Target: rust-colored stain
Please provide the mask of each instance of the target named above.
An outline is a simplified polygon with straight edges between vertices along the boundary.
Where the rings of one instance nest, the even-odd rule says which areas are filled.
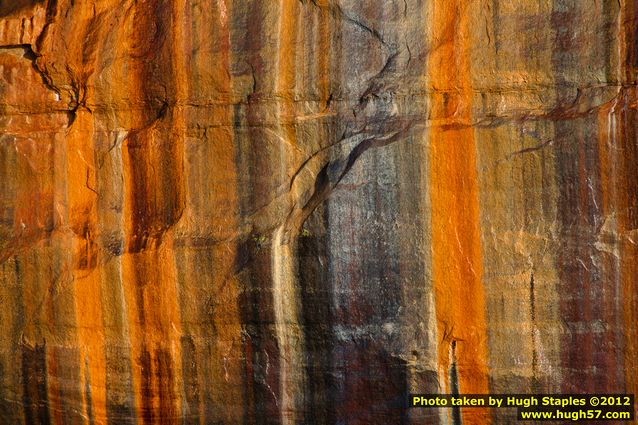
[[[104,423],[107,417],[106,402],[106,375],[107,371],[105,355],[104,326],[102,315],[101,277],[97,264],[102,258],[94,239],[97,232],[97,192],[96,167],[92,149],[84,143],[84,138],[93,136],[93,125],[91,115],[81,110],[76,119],[76,124],[67,137],[67,179],[69,183],[68,200],[70,225],[73,231],[73,244],[76,321],[83,324],[78,330],[78,338],[81,349],[79,355],[82,360],[80,367],[81,382],[86,383],[83,393],[85,410],[84,414],[99,423]]]
[[[625,355],[625,392],[638,395],[638,296],[638,286],[637,282],[638,270],[638,245],[635,239],[635,231],[638,227],[638,196],[636,188],[638,184],[638,168],[635,164],[638,160],[638,149],[636,142],[638,135],[638,90],[635,85],[638,75],[638,28],[635,24],[624,26],[621,60],[625,63],[621,68],[624,79],[629,85],[624,88],[624,103],[620,126],[619,141],[622,145],[619,161],[622,186],[622,191],[616,200],[619,213],[618,233],[622,236],[621,247],[621,275],[622,297],[624,301]],[[636,2],[626,1],[623,5],[621,22],[635,22],[638,18],[638,6]],[[638,405],[634,405],[634,413],[638,416]]]
[[[617,276],[619,291],[607,306],[607,314],[619,316],[618,325],[625,329],[623,341],[619,343],[624,347],[623,364],[613,364],[614,371],[624,370],[624,391],[630,395],[638,392],[638,313],[636,277],[638,273],[638,248],[635,238],[638,222],[636,186],[638,182],[638,173],[636,165],[638,158],[638,149],[636,145],[638,117],[636,110],[638,92],[632,82],[636,81],[638,62],[636,50],[638,34],[633,26],[622,27],[623,22],[635,21],[638,16],[638,8],[635,2],[621,2],[620,7],[619,31],[622,42],[618,54],[619,67],[613,70],[613,77],[620,81],[617,95],[598,112],[598,147],[601,175],[602,199],[602,212],[609,222],[614,233],[605,235],[605,242],[615,247],[610,268]],[[618,303],[622,299],[623,308],[620,312],[612,303]],[[610,387],[614,389],[618,388],[618,382],[611,382]],[[634,412],[638,412],[638,406],[634,406]]]
[[[159,66],[165,71],[165,84],[173,86],[173,100],[164,99],[149,110],[141,110],[134,117],[134,123],[138,128],[129,133],[123,144],[122,162],[125,173],[124,185],[126,197],[123,210],[127,238],[126,252],[122,258],[122,285],[125,298],[131,349],[131,365],[138,416],[144,424],[177,424],[181,405],[181,384],[180,321],[173,250],[173,229],[183,214],[184,202],[183,163],[183,147],[185,131],[182,104],[187,92],[182,59],[169,64],[150,60],[146,56],[158,45],[167,52],[183,52],[183,32],[179,26],[170,31],[166,26],[171,19],[183,20],[184,5],[181,1],[170,4],[158,0],[139,4],[134,7],[138,21],[143,22],[156,31],[138,34],[134,46],[135,55],[131,58],[129,78],[131,92],[143,98],[145,88],[150,84]]]
[[[484,312],[485,306],[482,282],[482,265],[479,223],[479,213],[474,128],[455,129],[447,125],[453,121],[470,122],[472,117],[472,84],[469,59],[469,46],[470,38],[468,23],[469,4],[462,1],[435,3],[432,9],[432,42],[434,46],[428,65],[428,85],[437,90],[433,97],[431,115],[433,125],[429,132],[430,154],[430,193],[432,208],[432,273],[438,329],[438,373],[443,392],[450,393],[458,380],[459,393],[474,394],[488,393],[487,340]],[[464,423],[485,423],[486,418],[469,413],[469,409],[464,412]]]

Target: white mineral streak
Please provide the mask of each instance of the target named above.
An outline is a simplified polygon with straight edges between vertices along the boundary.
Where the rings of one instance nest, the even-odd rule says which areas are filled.
[[[292,254],[291,243],[284,240],[285,226],[281,225],[274,233],[272,244],[272,270],[275,329],[279,350],[279,363],[280,373],[279,390],[280,398],[279,402],[282,424],[296,424],[295,413],[299,408],[296,404],[295,396],[302,393],[302,373],[304,369],[301,360],[301,336],[299,331],[297,302],[298,298],[293,262],[295,258]]]

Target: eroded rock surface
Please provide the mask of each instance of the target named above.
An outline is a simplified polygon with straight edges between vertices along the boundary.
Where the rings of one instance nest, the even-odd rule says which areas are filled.
[[[448,423],[447,411],[404,409],[407,393],[525,393],[638,392],[638,140],[637,135],[638,5],[632,0],[81,0],[0,0],[0,341],[0,422],[10,424],[218,424],[341,424]],[[468,409],[462,412],[464,424],[513,423],[514,411]]]

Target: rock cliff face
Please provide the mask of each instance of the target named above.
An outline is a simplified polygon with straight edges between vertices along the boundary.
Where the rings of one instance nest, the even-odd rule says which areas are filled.
[[[0,2],[0,422],[8,424],[275,424],[428,424],[452,421],[445,412],[404,409],[407,393],[638,392],[638,44],[638,4],[631,0],[10,0]],[[469,409],[462,413],[464,424],[511,423],[513,412]]]

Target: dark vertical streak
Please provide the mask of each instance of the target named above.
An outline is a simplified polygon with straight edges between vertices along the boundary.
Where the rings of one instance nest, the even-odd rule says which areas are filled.
[[[136,304],[136,310],[138,317],[139,322],[141,327],[144,328],[146,324],[145,307],[145,293],[144,288],[146,284],[145,269],[141,264],[137,263],[135,267],[135,271],[136,279],[135,284],[135,292],[136,296],[135,300]]]
[[[236,263],[239,273],[241,293],[239,303],[243,328],[247,387],[245,419],[246,423],[280,423],[279,402],[279,352],[274,325],[270,239],[270,234],[260,234],[256,232],[239,243]],[[262,55],[269,29],[263,26],[269,9],[267,3],[257,0],[251,0],[236,18],[245,25],[232,26],[231,32],[231,56],[237,56],[237,64],[234,70],[235,74],[252,74],[254,92],[249,94],[243,110],[239,107],[235,108],[234,127],[237,164],[237,187],[249,189],[240,193],[240,220],[247,221],[246,216],[265,204],[274,190],[273,186],[280,164],[273,160],[272,152],[264,142],[262,106],[259,101],[263,88],[258,77],[271,71],[265,67],[266,61]]]
[[[141,373],[141,385],[140,385],[142,404],[140,407],[142,423],[146,425],[153,424],[155,417],[152,402],[153,391],[152,390],[152,366],[151,355],[144,347],[138,360]]]
[[[536,318],[535,295],[535,286],[533,271],[530,277],[530,318],[532,326],[532,367],[534,378],[535,380],[537,376],[538,358],[538,354],[536,349],[536,345],[534,339],[534,334],[536,330]]]
[[[40,345],[36,344],[33,348],[23,344],[22,347],[22,363],[23,403],[25,422],[30,425],[42,425],[50,423],[49,404],[47,382],[46,355],[46,349],[45,344]]]
[[[625,391],[629,393],[635,393],[638,389],[636,370],[638,366],[638,297],[637,293],[638,265],[638,248],[635,242],[626,237],[621,246],[622,272],[621,282],[623,287],[621,296],[624,304],[624,323],[625,371],[626,376]],[[622,112],[622,133],[619,152],[619,166],[622,182],[620,188],[622,200],[620,203],[623,207],[620,213],[621,230],[628,231],[638,229],[638,166],[638,112],[635,108],[631,109],[627,108]],[[638,404],[634,409],[638,415]]]
[[[602,323],[605,329],[614,329],[605,310],[607,299],[613,291],[614,281],[606,271],[602,254],[595,249],[596,238],[603,219],[600,208],[602,204],[600,159],[598,155],[598,123],[596,114],[589,114],[576,119],[555,121],[556,170],[559,191],[558,198],[558,213],[560,237],[560,249],[558,261],[559,276],[560,312],[566,327],[561,346],[562,389],[566,392],[595,392],[613,391],[617,384],[615,374],[622,362],[618,352],[607,348],[613,339],[613,330],[598,331],[596,323]],[[584,11],[584,3],[572,0],[555,0],[551,22],[556,35],[552,60],[557,88],[558,107],[564,107],[573,102],[575,85],[583,82],[571,81],[572,76],[585,66],[599,67],[597,63],[585,63],[583,52],[590,48],[577,34]],[[605,61],[604,55],[596,60]]]
[[[16,348],[9,356],[5,357],[9,362],[0,361],[0,398],[0,418],[4,418],[8,421],[12,420],[17,423],[20,419],[22,407],[18,404],[13,403],[13,400],[19,392],[20,378],[22,372],[21,368],[15,366],[16,362],[20,363],[23,355],[22,351]],[[21,336],[24,329],[25,322],[24,301],[24,292],[15,290],[7,301],[12,302],[11,328],[11,341],[20,341]],[[20,260],[18,256],[14,256],[12,265],[11,260],[7,260],[4,264],[0,265],[0,273],[11,276],[11,268],[12,266],[14,275],[13,279],[15,283],[21,282],[22,278],[21,273]],[[6,278],[2,284],[7,284]],[[0,179],[2,179],[2,173],[0,173]]]
[[[252,390],[253,410],[250,414],[255,416],[256,423],[278,423],[279,419],[278,398],[279,384],[278,379],[279,363],[277,343],[274,333],[274,326],[272,297],[270,281],[271,272],[270,267],[270,252],[269,247],[260,246],[254,241],[250,241],[248,249],[252,264],[251,271],[245,280],[245,285],[240,301],[244,331],[249,336],[246,340],[250,350],[246,357],[250,362],[250,372],[246,377]]]
[[[159,406],[161,414],[160,425],[168,425],[175,424],[177,419],[177,414],[175,406],[175,399],[173,394],[174,378],[172,359],[170,352],[160,349],[155,352],[156,370],[156,379],[158,388]]]
[[[255,410],[254,405],[255,405],[254,396],[255,392],[253,382],[254,373],[252,365],[253,365],[252,352],[252,343],[249,335],[243,334],[244,337],[242,341],[243,350],[245,358],[244,365],[244,400],[245,400],[243,412],[244,420],[243,422],[249,424],[256,423],[256,419],[254,414]]]
[[[561,361],[563,369],[563,389],[568,392],[573,391],[577,381],[584,392],[591,387],[586,373],[575,373],[576,370],[587,370],[589,361],[587,357],[591,354],[591,347],[587,340],[587,336],[580,332],[578,325],[587,320],[583,307],[585,303],[580,270],[576,261],[579,257],[578,247],[582,236],[579,231],[574,231],[583,212],[578,198],[578,169],[580,164],[574,154],[580,140],[576,139],[570,122],[558,122],[555,126],[555,138],[557,147],[556,162],[556,169],[558,177],[560,233],[561,250],[559,256],[559,265],[560,293],[564,296],[571,296],[578,301],[571,303],[561,302],[561,314],[565,319],[568,331],[563,338]],[[568,0],[555,0],[551,22],[556,34],[553,57],[555,80],[564,84],[564,75],[573,65],[573,49],[571,33],[574,29],[577,6]],[[568,90],[558,89],[557,97],[559,104],[567,104],[570,94]]]
[[[183,388],[184,396],[184,402],[186,406],[184,421],[184,425],[195,425],[200,423],[199,398],[198,371],[196,347],[191,336],[182,336],[181,340]]]
[[[498,70],[498,60],[499,56],[498,56],[500,48],[500,27],[499,23],[500,19],[500,0],[492,0],[492,14],[493,28],[494,40],[496,64]]]
[[[604,30],[600,36],[599,41],[602,45],[606,45],[611,40],[615,40],[616,27],[617,23],[615,21],[619,14],[619,6],[618,2],[612,0],[608,0],[602,2],[602,14],[605,20],[603,24],[604,26]],[[611,47],[602,49],[604,55],[605,73],[605,80],[609,82],[614,82],[615,78],[614,73],[614,67],[612,63],[612,50]]]
[[[458,374],[457,366],[456,353],[456,341],[452,341],[451,346],[451,358],[449,376],[450,386],[450,394],[455,395],[459,395],[460,393]],[[462,425],[462,421],[461,408],[458,406],[453,406],[452,409],[452,423],[455,425]]]
[[[130,352],[127,347],[111,347],[106,349],[106,372],[107,416],[109,425],[130,425],[137,424],[135,405],[133,397]]]
[[[242,351],[244,358],[242,363],[243,381],[243,423],[255,423],[255,406],[253,381],[254,377],[252,349],[252,339],[247,330],[245,319],[252,316],[249,288],[244,287],[240,291],[238,303],[240,311],[242,328]],[[243,135],[241,131],[242,121],[242,111],[240,103],[233,106],[233,144],[235,148],[235,162],[239,171],[248,168],[248,160],[245,156],[245,151],[242,147],[241,139]],[[248,242],[238,242],[236,251],[234,268],[242,282],[241,273],[252,260]],[[246,191],[239,191],[239,213],[241,217],[248,202],[244,197]],[[236,187],[252,187],[242,179],[247,177],[238,171]]]
[[[551,169],[551,162],[548,161],[545,151],[542,151],[540,164],[541,170],[542,186],[541,184],[542,191],[541,195],[542,199],[542,203],[541,207],[543,215],[543,219],[547,222],[551,222],[554,218],[552,216],[551,188],[552,182],[549,176],[548,168]]]
[[[337,304],[332,309],[333,382],[336,423],[365,424],[400,423],[407,419],[404,400],[407,387],[407,365],[400,357],[394,356],[388,346],[399,343],[378,329],[380,324],[395,326],[400,322],[401,281],[399,262],[399,246],[392,228],[397,220],[396,172],[374,174],[368,170],[382,170],[392,150],[379,150],[369,157],[367,166],[352,171],[342,182],[341,189],[326,202],[331,222],[327,223],[330,252],[328,283],[331,287],[331,302]],[[342,253],[340,244],[346,244],[353,250]],[[367,253],[362,256],[353,253]]]
[[[619,172],[618,181],[615,182],[618,193],[615,203],[618,210],[618,229],[621,234],[638,229],[638,157],[638,111],[636,105],[638,97],[638,90],[634,87],[624,87],[621,99],[623,107],[618,115],[620,132],[615,158],[617,162],[615,166]],[[620,273],[623,307],[623,333],[625,369],[625,380],[624,391],[631,393],[638,393],[638,378],[635,373],[638,368],[638,302],[637,292],[638,260],[638,249],[636,242],[624,236],[619,246],[621,250]],[[624,26],[624,35],[626,58],[620,58],[623,62],[621,70],[626,83],[635,84],[638,70],[638,5],[635,1],[624,1],[623,6]],[[634,406],[634,411],[638,415],[638,406]]]
[[[313,230],[309,235],[300,237],[298,254],[301,288],[302,315],[306,355],[308,359],[306,374],[308,378],[307,387],[307,419],[315,423],[335,423],[335,395],[332,370],[333,366],[332,355],[333,348],[332,333],[332,325],[334,321],[331,301],[334,295],[326,272],[326,268],[321,266],[328,262],[327,242],[325,236],[314,235],[318,232],[325,232],[324,226],[327,219],[326,208],[317,209],[310,219],[308,224]],[[314,223],[315,217],[323,217],[323,223],[319,224]]]
[[[136,50],[132,54],[138,61],[140,90],[146,101],[137,124],[139,128],[132,131],[125,145],[128,152],[132,185],[129,195],[132,228],[129,243],[129,252],[140,252],[150,244],[154,246],[161,238],[164,232],[180,218],[184,207],[183,192],[181,142],[170,125],[173,120],[174,109],[169,107],[176,84],[170,58],[182,52],[172,52],[170,46],[166,41],[171,32],[168,27],[173,19],[170,2],[163,0],[137,3],[135,9],[139,28],[155,28],[151,31],[135,31],[132,42]]]
[[[635,1],[633,2],[627,1],[627,11],[629,12],[626,21],[630,29],[633,28],[633,32],[630,37],[627,37],[627,57],[626,62],[628,66],[629,80],[628,82],[635,82],[636,70],[638,66],[638,6]]]
[[[88,356],[85,356],[84,366],[85,372],[84,393],[85,391],[85,402],[89,424],[92,425],[95,423],[92,410],[91,380],[89,365],[89,361]]]
[[[532,379],[531,388],[532,392],[538,391],[540,388],[538,365],[538,356],[537,347],[535,339],[536,333],[538,328],[536,318],[536,305],[535,284],[534,275],[532,271],[530,278],[530,295],[529,293],[530,301],[530,319],[532,326],[531,342],[532,350],[532,371],[533,375]]]
[[[535,302],[535,285],[533,272],[531,273],[530,282],[530,309],[531,321],[534,325],[536,321]]]

